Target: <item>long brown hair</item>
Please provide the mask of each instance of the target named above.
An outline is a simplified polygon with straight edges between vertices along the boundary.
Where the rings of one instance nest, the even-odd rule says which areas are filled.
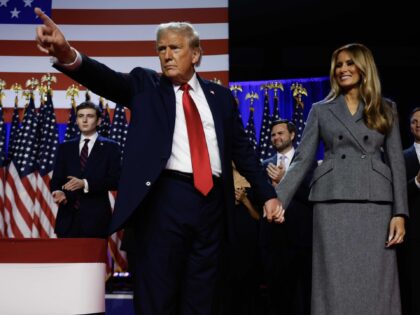
[[[378,71],[371,51],[364,45],[357,43],[353,43],[342,46],[334,51],[331,58],[330,79],[331,89],[325,100],[329,101],[334,99],[340,95],[342,91],[335,77],[335,70],[337,61],[337,57],[340,52],[345,51],[349,53],[354,63],[362,75],[359,85],[359,94],[365,105],[363,114],[366,125],[371,129],[373,129],[383,134],[388,133],[392,127],[393,121],[393,116],[391,107],[383,100],[381,90],[381,84],[379,78]]]

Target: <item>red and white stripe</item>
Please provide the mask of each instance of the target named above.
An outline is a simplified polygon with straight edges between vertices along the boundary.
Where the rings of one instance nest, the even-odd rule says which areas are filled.
[[[0,239],[5,237],[6,235],[6,229],[4,213],[4,195],[5,171],[5,167],[0,167]]]
[[[33,221],[32,232],[32,238],[55,238],[57,237],[54,231],[55,223],[55,219],[57,214],[58,208],[57,204],[53,200],[53,198],[49,188],[49,183],[52,176],[52,172],[42,177],[39,173],[37,177],[37,182],[35,204]]]
[[[5,193],[5,204],[4,209],[5,221],[7,228],[7,237],[16,238],[28,238],[32,237],[32,229],[33,225],[34,209],[36,190],[36,184],[37,174],[32,173],[22,178],[21,179],[18,173],[13,162],[10,163],[6,176]]]
[[[113,233],[108,239],[108,248],[111,255],[115,264],[113,269],[118,272],[127,271],[127,256],[125,252],[119,249],[121,245],[123,234],[123,230]],[[109,197],[112,210],[115,204],[116,192],[109,192]]]
[[[224,85],[228,84],[229,59],[228,54],[228,0],[161,0],[149,1],[127,0],[120,1],[102,0],[52,0],[52,17],[62,30],[72,45],[82,52],[121,72],[128,72],[138,65],[160,71],[160,67],[155,48],[155,33],[157,26],[161,23],[172,21],[187,21],[192,23],[199,32],[204,53],[201,65],[196,70],[207,79],[220,79]],[[54,86],[54,103],[56,108],[70,108],[70,102],[65,95],[65,90],[74,82],[50,66],[49,58],[38,51],[34,40],[35,25],[18,25],[0,24],[0,78],[6,81],[9,88],[15,82],[23,84],[31,77],[40,79],[45,73],[54,73],[58,81]],[[14,93],[6,89],[4,107],[13,107]],[[80,95],[78,101],[83,100],[83,95]],[[25,102],[22,99],[20,106]]]

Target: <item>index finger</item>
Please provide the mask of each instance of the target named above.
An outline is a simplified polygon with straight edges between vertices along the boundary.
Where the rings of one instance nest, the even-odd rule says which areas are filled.
[[[34,11],[37,16],[41,19],[46,26],[52,27],[56,28],[57,27],[53,20],[42,11],[39,7],[35,7]]]

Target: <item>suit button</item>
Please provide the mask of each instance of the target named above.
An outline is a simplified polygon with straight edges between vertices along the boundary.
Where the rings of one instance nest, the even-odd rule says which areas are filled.
[[[339,135],[338,139],[341,140],[343,139],[343,136],[341,135]]]
[[[340,157],[343,159],[347,158],[346,157],[346,155],[344,154]]]
[[[366,141],[369,139],[368,135],[365,135],[363,139]]]
[[[151,186],[151,182],[150,181],[146,181],[145,184],[147,186]]]
[[[364,153],[362,156],[361,154],[361,159],[365,159],[366,157],[366,155]]]

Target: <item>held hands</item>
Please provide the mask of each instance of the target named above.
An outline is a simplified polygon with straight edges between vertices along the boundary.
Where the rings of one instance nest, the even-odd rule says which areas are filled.
[[[71,179],[66,183],[62,186],[63,191],[64,190],[73,191],[77,190],[82,189],[85,187],[85,183],[84,183],[83,179],[80,179],[73,176],[69,176],[66,178]]]
[[[41,19],[44,24],[36,27],[36,36],[37,46],[40,51],[44,53],[57,58],[60,63],[65,64],[72,63],[76,58],[76,52],[72,49],[70,45],[65,38],[59,27],[55,24],[53,20],[48,17],[40,8],[36,7],[34,10],[35,14]]]
[[[416,177],[417,182],[420,183],[420,169]]]
[[[285,211],[282,206],[281,202],[276,198],[273,198],[265,202],[263,209],[264,210],[264,214],[263,216],[269,221],[267,222],[283,223],[285,220],[284,215]]]
[[[394,245],[402,243],[404,238],[405,232],[405,227],[404,225],[405,221],[404,217],[396,216],[391,219],[389,227],[389,233],[388,240],[386,243],[386,247],[388,248]]]

